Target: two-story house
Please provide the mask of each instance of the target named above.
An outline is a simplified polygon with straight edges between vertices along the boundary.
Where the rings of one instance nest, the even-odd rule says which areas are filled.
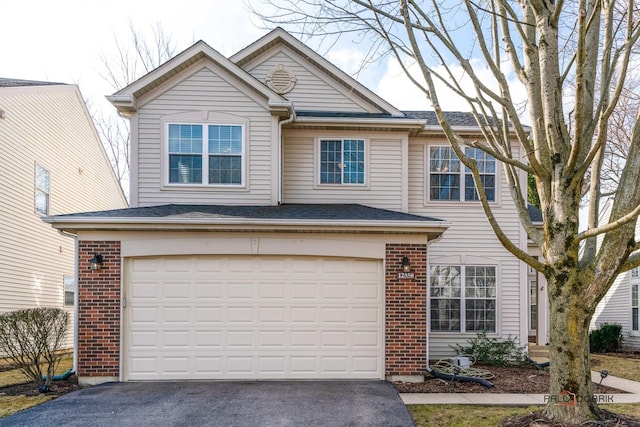
[[[66,345],[71,348],[73,341],[73,317],[76,294],[75,289],[75,242],[73,236],[61,234],[42,221],[47,216],[80,211],[122,208],[128,205],[111,167],[77,85],[4,78],[0,79],[0,235],[0,313],[34,307],[58,307],[70,312],[71,320]]]
[[[130,117],[132,133],[131,209],[54,216],[48,220],[57,228],[79,236],[79,281],[78,372],[81,382],[174,379],[422,378],[429,360],[452,355],[451,344],[462,343],[484,330],[497,337],[513,336],[527,343],[527,269],[498,244],[483,214],[472,179],[450,148],[432,112],[401,112],[280,28],[276,29],[228,59],[201,41],[108,98],[122,115]],[[467,147],[467,154],[479,160],[487,193],[505,232],[524,250],[528,238],[519,224],[500,164],[480,151]],[[452,123],[459,133],[475,138],[482,137],[469,113],[448,113]]]

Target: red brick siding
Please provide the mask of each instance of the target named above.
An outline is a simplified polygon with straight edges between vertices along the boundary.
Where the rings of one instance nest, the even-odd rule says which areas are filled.
[[[386,301],[385,314],[385,375],[424,375],[427,362],[427,272],[426,268],[427,258],[427,246],[423,244],[386,244],[386,270],[385,275],[386,289],[385,293]],[[399,279],[397,274],[403,270],[401,264],[404,256],[409,258],[414,278],[408,279]]]
[[[78,358],[77,375],[88,377],[119,376],[120,345],[121,267],[120,241],[79,241],[78,314]],[[103,254],[104,265],[101,270],[89,271],[89,261],[96,254]]]

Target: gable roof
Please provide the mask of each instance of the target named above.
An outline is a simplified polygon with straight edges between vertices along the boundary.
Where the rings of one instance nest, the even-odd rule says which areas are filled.
[[[354,232],[362,231],[373,232],[390,232],[416,234],[427,234],[431,240],[444,232],[448,225],[440,219],[354,204],[287,204],[271,206],[194,205],[169,204],[165,205],[59,215],[44,218],[45,222],[51,223],[53,227],[74,232],[80,229],[100,230],[104,229],[129,230],[170,229],[256,231],[329,231]]]
[[[367,101],[392,116],[403,116],[403,113],[391,104],[360,83],[286,31],[279,26],[269,33],[230,57],[231,61],[242,67],[264,52],[279,44],[283,44],[294,50],[309,62],[327,74],[334,78],[337,82],[344,86],[351,92]]]
[[[249,87],[266,98],[271,108],[291,108],[291,102],[287,100],[256,79],[203,41],[201,40],[142,77],[110,96],[105,97],[122,113],[126,114],[136,110],[136,99],[155,88],[203,58],[207,59],[232,74]]]
[[[61,85],[65,85],[65,83],[50,82],[30,80],[26,80],[9,78],[4,78],[0,77],[0,87],[13,87],[34,86],[38,86]]]

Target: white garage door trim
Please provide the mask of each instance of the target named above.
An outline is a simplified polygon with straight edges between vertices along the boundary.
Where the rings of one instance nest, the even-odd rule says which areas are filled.
[[[123,370],[124,380],[199,379],[336,379],[340,378],[383,379],[384,361],[384,277],[382,260],[350,258],[298,256],[209,256],[175,256],[126,259],[125,275],[124,344]]]

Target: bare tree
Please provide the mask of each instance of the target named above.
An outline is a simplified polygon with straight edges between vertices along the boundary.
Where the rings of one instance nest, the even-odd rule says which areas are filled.
[[[55,372],[63,356],[61,352],[64,342],[69,318],[69,314],[60,308],[53,308],[40,307],[29,309],[17,310],[0,315],[0,354],[6,355],[10,361],[18,367],[23,373],[27,377],[36,384],[41,392],[48,391]]]
[[[268,23],[285,26],[300,35],[334,43],[338,36],[373,43],[376,52],[368,56],[391,55],[430,102],[455,153],[472,172],[484,212],[497,238],[509,252],[545,276],[550,304],[551,395],[560,397],[569,391],[579,397],[575,406],[556,405],[552,398],[543,410],[550,419],[572,424],[600,418],[604,415],[592,398],[589,357],[588,328],[595,309],[618,274],[640,264],[640,246],[633,237],[640,206],[640,121],[635,110],[630,123],[615,119],[624,90],[631,90],[627,78],[640,33],[638,7],[633,0],[579,0],[575,2],[544,0],[474,0],[453,1],[379,0],[267,0],[275,12],[259,16]],[[522,226],[544,256],[539,260],[509,240],[487,201],[476,161],[465,156],[464,146],[476,147],[501,161]],[[607,153],[616,151],[608,142],[615,127],[624,132],[628,147],[617,180],[610,217],[599,223],[600,185]],[[472,140],[455,132],[442,110],[439,96],[442,86],[452,90],[467,103],[483,135],[483,140]],[[530,221],[520,179],[523,171],[533,176],[540,199],[545,229],[538,231]],[[511,74],[526,89],[530,126],[524,124],[512,92]],[[580,201],[587,187],[589,217],[585,231],[579,232]],[[422,73],[419,79],[410,73],[407,64],[416,64]],[[474,92],[464,91],[460,79],[473,81]],[[523,150],[517,155],[512,144],[514,138]],[[480,73],[489,71],[494,81],[489,81]]]
[[[103,52],[100,57],[102,65],[100,75],[111,87],[114,92],[121,89],[173,57],[175,55],[176,47],[171,38],[158,23],[152,29],[152,39],[148,39],[130,23],[129,40],[118,39],[118,35],[114,34],[115,54],[108,54]],[[123,188],[129,179],[130,169],[130,139],[129,120],[114,115],[110,113],[98,111],[92,113],[93,118],[119,182]]]

